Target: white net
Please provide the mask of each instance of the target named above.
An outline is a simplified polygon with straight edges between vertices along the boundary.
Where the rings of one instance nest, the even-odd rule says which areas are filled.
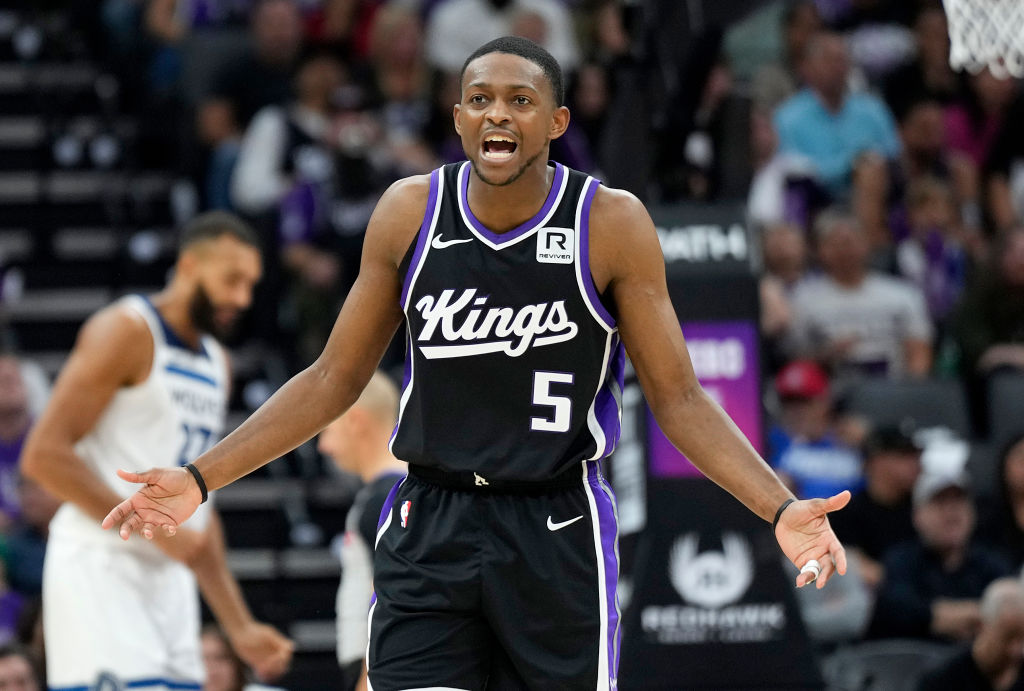
[[[948,22],[951,43],[950,62],[955,69],[965,68],[975,73],[987,67],[998,77],[1024,77],[1024,0],[943,0]]]

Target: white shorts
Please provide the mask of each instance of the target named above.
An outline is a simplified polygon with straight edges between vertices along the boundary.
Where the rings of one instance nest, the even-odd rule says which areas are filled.
[[[204,676],[199,644],[200,613],[197,588],[191,571],[183,565],[161,558],[153,558],[113,545],[51,538],[46,551],[43,585],[43,613],[48,687],[52,691],[88,691],[93,688],[179,691],[200,689]]]

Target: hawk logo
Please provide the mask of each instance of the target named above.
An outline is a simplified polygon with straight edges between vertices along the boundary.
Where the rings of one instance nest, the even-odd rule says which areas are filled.
[[[429,341],[437,334],[447,343],[443,345],[420,345],[420,350],[427,359],[452,358],[502,352],[513,357],[521,356],[532,346],[542,346],[571,340],[578,334],[578,325],[569,318],[563,300],[525,305],[517,309],[510,307],[491,307],[487,305],[489,296],[477,295],[477,289],[466,289],[456,299],[454,290],[445,290],[437,297],[430,295],[423,296],[415,305],[425,322],[416,339],[421,342]]]
[[[753,581],[754,567],[750,546],[744,537],[737,533],[727,532],[722,535],[722,551],[708,551],[698,554],[698,534],[690,533],[676,539],[670,554],[669,567],[671,583],[684,600],[695,605],[711,609],[722,607],[740,601]]]
[[[536,260],[541,263],[572,264],[574,260],[574,230],[569,228],[561,228],[551,227],[539,229],[537,237]]]

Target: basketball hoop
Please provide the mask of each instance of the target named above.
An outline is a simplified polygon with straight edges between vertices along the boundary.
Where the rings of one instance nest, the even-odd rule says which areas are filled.
[[[950,54],[950,64],[955,69],[967,69],[974,74],[988,67],[995,76],[1003,78],[1024,76],[1024,0],[943,0],[951,39]]]

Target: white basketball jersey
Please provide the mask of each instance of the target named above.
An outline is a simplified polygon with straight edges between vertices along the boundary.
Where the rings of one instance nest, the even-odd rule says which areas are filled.
[[[117,468],[137,472],[156,467],[182,466],[198,457],[219,439],[223,429],[228,395],[227,369],[224,351],[212,336],[203,336],[198,351],[188,347],[168,326],[146,297],[131,295],[121,299],[118,303],[141,314],[148,325],[154,344],[152,369],[145,380],[133,386],[119,389],[92,430],[75,446],[78,455],[123,498],[138,490],[138,485],[121,480],[116,474]],[[155,556],[161,553],[146,540],[121,541],[115,530],[102,531],[99,522],[70,503],[64,503],[51,523],[51,537],[60,539],[116,541],[130,549],[143,550]],[[203,504],[185,525],[190,528],[203,530],[209,518],[209,504]]]

